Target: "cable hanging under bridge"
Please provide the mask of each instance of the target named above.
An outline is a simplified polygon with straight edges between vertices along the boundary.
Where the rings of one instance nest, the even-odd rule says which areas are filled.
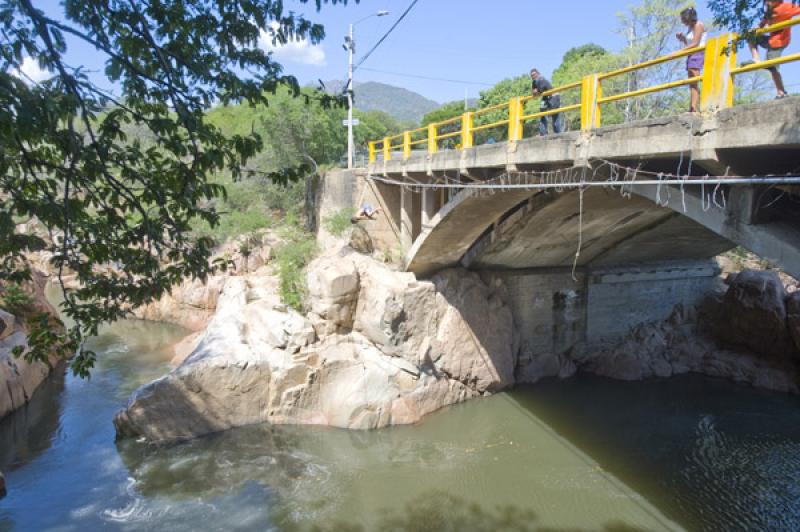
[[[456,179],[445,175],[433,182],[408,181],[369,174],[368,179],[389,185],[401,187],[416,191],[424,189],[457,189],[497,191],[521,189],[540,190],[597,187],[678,185],[682,186],[731,185],[800,185],[800,176],[792,175],[771,175],[746,177],[708,176],[684,176],[663,172],[656,172],[623,166],[603,159],[598,167],[577,167],[548,171],[521,171],[505,172],[493,179],[477,182],[465,182],[460,180],[460,172]],[[609,178],[596,180],[598,172],[605,167],[609,168]],[[587,178],[588,173],[592,174],[591,178]],[[645,175],[647,179],[638,179]]]

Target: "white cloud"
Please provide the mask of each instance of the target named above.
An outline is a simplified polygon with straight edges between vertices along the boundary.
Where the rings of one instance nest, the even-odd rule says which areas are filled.
[[[318,45],[313,45],[307,40],[303,39],[290,41],[285,44],[273,44],[271,33],[262,29],[259,40],[259,47],[268,52],[273,53],[274,57],[282,62],[291,62],[317,66],[326,66],[326,56],[323,48]]]
[[[38,83],[52,76],[52,73],[40,67],[37,61],[30,57],[25,57],[19,69],[14,71],[13,74],[28,83]]]

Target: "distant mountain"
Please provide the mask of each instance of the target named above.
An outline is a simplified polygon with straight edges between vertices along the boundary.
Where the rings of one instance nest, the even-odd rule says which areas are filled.
[[[363,111],[377,110],[385,112],[399,121],[410,121],[418,123],[425,114],[440,107],[440,104],[412,91],[402,88],[376,82],[355,83],[355,107]],[[342,81],[336,80],[325,82],[326,89],[332,93],[341,92],[346,84]]]

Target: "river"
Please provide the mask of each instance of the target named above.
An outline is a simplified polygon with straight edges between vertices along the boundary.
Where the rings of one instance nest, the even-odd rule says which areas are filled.
[[[800,399],[695,375],[628,384],[584,375],[564,382],[550,381],[442,410],[418,425],[371,432],[356,432],[310,427],[248,427],[169,447],[152,447],[136,441],[115,442],[111,419],[135,387],[168,371],[169,347],[184,334],[177,326],[129,320],[107,328],[90,343],[100,356],[91,380],[54,377],[35,396],[31,404],[0,422],[0,468],[7,476],[9,495],[0,502],[0,531],[157,530],[397,530],[493,531],[498,530],[784,530],[800,528]]]

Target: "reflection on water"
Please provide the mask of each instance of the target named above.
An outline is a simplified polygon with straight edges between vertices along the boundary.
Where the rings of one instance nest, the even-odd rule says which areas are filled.
[[[153,447],[131,440],[115,443],[111,418],[136,386],[167,372],[171,346],[184,332],[169,325],[132,321],[113,325],[91,343],[101,358],[91,381],[54,378],[27,408],[0,423],[0,467],[8,472],[10,496],[0,502],[0,530],[397,530],[493,531],[498,530],[667,530],[681,527],[711,530],[796,528],[800,520],[800,411],[797,398],[761,392],[697,376],[630,384],[585,376],[566,382],[548,382],[441,411],[419,425],[366,433],[307,427],[248,427],[169,447]]]

